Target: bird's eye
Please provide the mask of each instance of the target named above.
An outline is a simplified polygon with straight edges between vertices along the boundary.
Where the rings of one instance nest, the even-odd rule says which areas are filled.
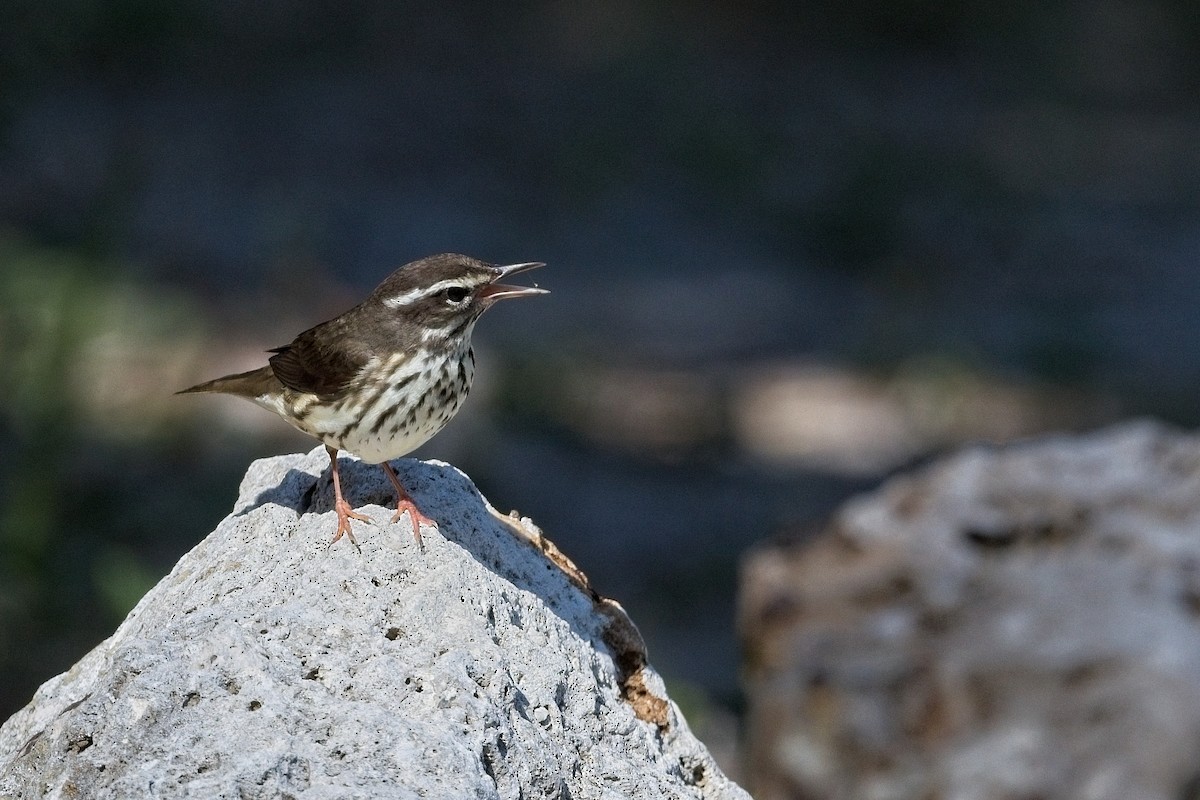
[[[454,304],[462,303],[467,297],[470,292],[465,287],[459,286],[454,286],[445,290],[445,295],[448,301]]]

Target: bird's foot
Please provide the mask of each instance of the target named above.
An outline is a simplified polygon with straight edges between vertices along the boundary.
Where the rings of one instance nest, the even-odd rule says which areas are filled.
[[[408,515],[418,547],[423,543],[420,530],[421,525],[425,524],[437,529],[437,522],[420,511],[400,481],[394,469],[389,462],[385,461],[380,464],[393,486],[397,496],[397,508],[391,522],[396,523],[404,514]]]
[[[338,526],[335,536],[327,547],[332,547],[343,535],[347,537],[352,545],[357,549],[361,550],[352,532],[350,521],[352,519],[374,524],[374,520],[366,515],[357,512],[346,502],[339,498],[335,503],[335,508],[338,518]]]
[[[438,526],[436,521],[422,513],[410,498],[405,497],[397,500],[397,509],[391,520],[392,524],[398,521],[407,513],[418,545],[422,544],[422,539],[420,529],[422,525],[428,525],[437,530]]]

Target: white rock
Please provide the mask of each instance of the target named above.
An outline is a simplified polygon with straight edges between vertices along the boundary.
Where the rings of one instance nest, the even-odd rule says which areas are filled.
[[[442,463],[401,461],[400,474],[426,513],[440,521],[440,532],[426,528],[419,548],[405,519],[390,525],[390,489],[379,470],[351,459],[341,461],[348,498],[380,525],[355,525],[361,553],[343,540],[328,548],[335,526],[324,450],[266,460],[251,465],[235,510],[139,603],[115,633],[67,672],[43,684],[30,704],[0,727],[0,798],[520,798],[747,798],[722,774],[666,696],[659,676],[647,666],[640,636],[618,605],[593,593],[584,577],[528,521],[498,515],[463,474]]]
[[[743,569],[741,623],[746,640],[751,786],[759,800],[799,797],[988,800],[1038,797],[1068,800],[1174,800],[1195,797],[1200,783],[1200,438],[1139,422],[1080,437],[1057,437],[1004,448],[976,448],[951,456],[848,504],[822,535],[809,542],[759,549]]]

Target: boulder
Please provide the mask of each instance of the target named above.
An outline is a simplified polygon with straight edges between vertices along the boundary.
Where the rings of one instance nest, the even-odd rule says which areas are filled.
[[[42,685],[29,705],[0,727],[0,797],[7,798],[512,798],[745,798],[691,733],[646,659],[642,639],[619,605],[594,593],[583,575],[528,520],[496,512],[463,474],[440,462],[401,461],[398,470],[424,512],[440,522],[417,542],[406,518],[391,525],[391,489],[380,469],[343,457],[341,471],[349,499],[379,524],[355,523],[360,550],[344,539],[330,546],[335,524],[326,455],[320,447],[308,454],[255,461],[244,479],[236,509],[141,600],[116,632],[69,670]]]
[[[974,447],[900,478],[846,505],[816,538],[761,547],[743,563],[739,617],[746,655],[749,787],[758,799],[831,798],[986,800],[1176,800],[1200,797],[1200,438],[1147,423],[1132,423],[1084,436],[1064,436],[1004,447]]]

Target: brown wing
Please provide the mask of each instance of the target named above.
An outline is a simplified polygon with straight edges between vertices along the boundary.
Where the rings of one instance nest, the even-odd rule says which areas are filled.
[[[276,354],[269,359],[270,367],[280,382],[291,389],[325,396],[337,395],[346,389],[370,358],[370,350],[361,342],[347,338],[344,334],[344,327],[335,320],[315,327],[300,334],[291,344],[271,350]]]

